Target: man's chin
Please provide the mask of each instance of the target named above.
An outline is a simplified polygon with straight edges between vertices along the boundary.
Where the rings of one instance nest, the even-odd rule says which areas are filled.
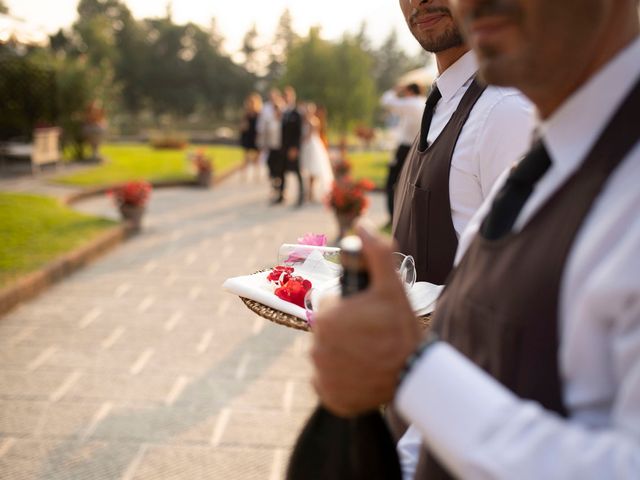
[[[502,55],[493,54],[487,55],[483,51],[483,54],[478,56],[479,68],[479,75],[481,80],[485,83],[499,86],[514,87],[518,88],[521,81],[518,74],[518,70],[512,61]]]
[[[464,45],[465,41],[458,30],[454,28],[450,28],[439,36],[435,37],[422,37],[419,35],[414,35],[417,40],[425,51],[435,54],[446,50]]]

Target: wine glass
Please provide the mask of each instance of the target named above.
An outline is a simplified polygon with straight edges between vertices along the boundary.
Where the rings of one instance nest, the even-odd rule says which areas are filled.
[[[398,275],[406,290],[410,290],[415,283],[417,275],[416,271],[414,258],[410,255],[406,255],[400,252],[393,252],[392,255],[395,268]]]
[[[314,320],[314,316],[317,312],[320,304],[325,298],[330,296],[339,297],[340,295],[340,289],[339,278],[334,282],[321,288],[313,287],[305,294],[304,303],[307,321],[310,326],[313,326]]]
[[[314,319],[314,315],[317,311],[318,307],[325,296],[340,296],[340,290],[339,277],[333,282],[326,284],[321,288],[314,287],[307,292],[304,299],[304,306],[308,323],[312,326]],[[415,285],[416,276],[415,261],[411,255],[405,255],[400,252],[392,252],[393,260],[396,271],[407,292]]]

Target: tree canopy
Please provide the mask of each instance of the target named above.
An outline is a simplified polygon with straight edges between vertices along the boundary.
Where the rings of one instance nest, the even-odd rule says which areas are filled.
[[[224,48],[224,38],[217,29],[215,17],[205,26],[193,23],[177,24],[172,17],[170,6],[163,17],[135,19],[123,0],[79,0],[76,19],[71,28],[52,34],[48,54],[30,58],[57,72],[59,97],[79,112],[93,99],[101,99],[112,117],[138,119],[142,117],[160,122],[161,118],[184,119],[200,118],[211,123],[211,118],[234,123],[241,113],[243,99],[252,91],[257,90],[264,94],[272,86],[294,85],[302,100],[314,101],[326,107],[333,126],[344,131],[356,123],[371,125],[374,121],[379,95],[391,86],[402,73],[425,63],[425,57],[411,58],[400,47],[396,33],[392,32],[381,46],[375,48],[368,38],[366,22],[353,34],[346,34],[338,40],[325,40],[319,27],[312,27],[306,36],[300,36],[293,30],[293,18],[289,10],[284,10],[270,38],[261,35],[255,24],[249,28],[238,51],[229,53]],[[68,112],[70,117],[78,118],[78,113]],[[0,0],[0,12],[6,5]]]
[[[346,131],[354,122],[370,122],[377,100],[375,84],[371,76],[373,60],[364,49],[358,37],[346,35],[338,42],[331,42],[321,39],[319,27],[311,28],[307,37],[294,44],[289,54],[284,82],[296,86],[300,99],[313,101],[323,105],[327,108],[331,122],[342,131]]]

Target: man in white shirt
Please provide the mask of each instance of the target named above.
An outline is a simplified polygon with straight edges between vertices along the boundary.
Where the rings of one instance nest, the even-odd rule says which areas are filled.
[[[402,85],[394,89],[386,91],[381,97],[380,102],[385,109],[398,118],[397,133],[398,145],[393,157],[388,166],[388,173],[385,187],[387,198],[387,207],[389,215],[389,227],[393,213],[393,197],[397,180],[416,136],[420,130],[421,121],[426,98],[421,93],[420,88],[417,84],[413,83],[408,85]]]
[[[456,269],[437,306],[433,327],[447,342],[430,337],[423,343],[401,285],[396,281],[388,244],[360,230],[371,275],[371,288],[329,308],[317,317],[312,355],[316,369],[314,383],[324,405],[340,415],[352,416],[394,399],[401,414],[412,423],[432,457],[426,471],[439,464],[440,478],[543,479],[638,478],[640,470],[640,188],[640,23],[635,0],[452,0],[479,59],[482,76],[489,82],[518,86],[534,103],[538,109],[540,141],[515,170],[499,180],[493,195],[474,217],[461,240]],[[405,478],[412,478],[411,458],[405,462]],[[404,457],[411,457],[411,445],[407,446]]]
[[[464,42],[450,13],[448,0],[400,0],[400,5],[412,34],[425,50],[434,53],[439,74],[433,85],[424,113],[421,132],[414,142],[396,186],[392,232],[401,252],[412,255],[415,260],[418,280],[443,285],[452,267],[458,240],[467,223],[486,197],[499,174],[519,159],[529,146],[534,119],[532,106],[517,90],[499,87],[485,87],[475,80],[478,67],[475,56]]]
[[[258,117],[256,129],[257,129],[257,142],[259,147],[265,152],[266,158],[272,190],[272,196],[271,201],[276,200],[279,195],[280,189],[280,172],[284,167],[285,159],[281,148],[282,112],[284,108],[284,101],[279,90],[274,88],[270,90],[269,97]]]

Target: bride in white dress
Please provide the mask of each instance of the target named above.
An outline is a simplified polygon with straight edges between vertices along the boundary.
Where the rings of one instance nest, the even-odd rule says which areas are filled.
[[[324,198],[330,190],[334,177],[330,159],[326,148],[320,137],[320,121],[316,113],[316,105],[312,103],[307,103],[305,111],[305,118],[303,140],[300,152],[300,161],[301,169],[304,174],[308,178],[307,189],[309,201],[314,201],[314,193],[317,194],[317,198]]]

